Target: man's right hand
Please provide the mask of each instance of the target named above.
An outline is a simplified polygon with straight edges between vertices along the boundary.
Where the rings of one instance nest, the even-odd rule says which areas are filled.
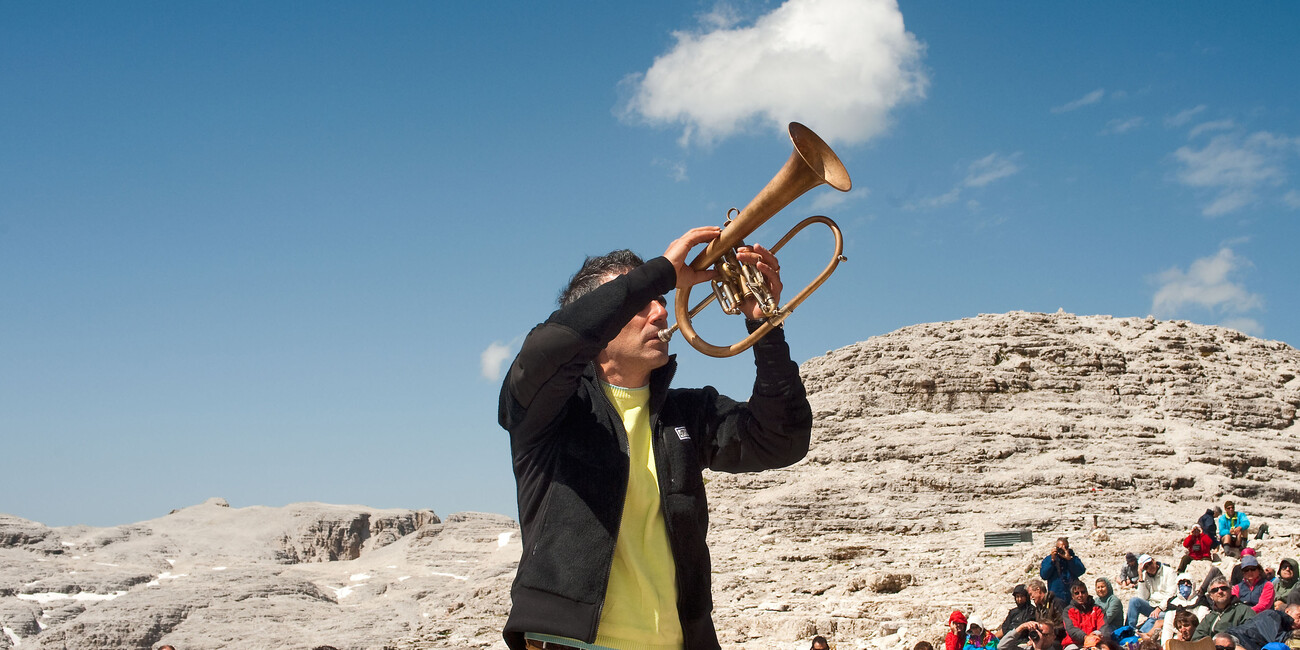
[[[712,241],[718,238],[721,232],[721,228],[716,226],[704,226],[691,229],[670,244],[663,256],[672,263],[676,272],[676,288],[680,289],[692,287],[696,284],[714,279],[717,271],[711,268],[698,272],[686,263],[686,258],[692,248],[700,244]]]

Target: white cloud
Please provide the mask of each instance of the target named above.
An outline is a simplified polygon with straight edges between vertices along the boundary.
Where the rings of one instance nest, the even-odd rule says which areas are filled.
[[[623,108],[626,117],[637,117],[651,124],[682,124],[682,144],[709,144],[755,125],[783,130],[789,121],[803,122],[828,141],[863,142],[885,130],[892,108],[923,97],[929,81],[920,63],[924,47],[905,29],[902,15],[894,0],[790,0],[746,27],[734,27],[732,15],[718,9],[705,17],[703,31],[675,31],[676,45],[658,58],[646,72],[628,77],[623,85],[631,94]]]
[[[1188,138],[1193,139],[1205,132],[1231,130],[1235,128],[1235,122],[1231,119],[1219,120],[1201,123],[1189,130]]]
[[[1207,106],[1202,104],[1192,108],[1184,110],[1172,116],[1166,117],[1164,121],[1165,126],[1169,128],[1176,128],[1190,123],[1193,118],[1206,110]]]
[[[502,365],[510,359],[513,354],[514,345],[494,341],[480,354],[481,374],[484,378],[492,381],[499,380],[502,376]]]
[[[1105,89],[1099,88],[1087,94],[1080,98],[1067,103],[1050,109],[1052,113],[1062,113],[1072,111],[1082,107],[1100,102],[1103,98],[1105,94]]]
[[[980,188],[1017,173],[1023,168],[1016,162],[1020,155],[1019,151],[1007,157],[995,152],[968,165],[964,179],[951,189],[943,194],[910,203],[905,207],[909,209],[932,209],[956,203],[961,197],[964,190],[970,188]],[[967,200],[967,207],[978,206],[978,202]]]
[[[1293,209],[1300,209],[1300,191],[1294,190],[1294,189],[1285,193],[1282,198],[1284,204]]]
[[[1181,167],[1176,173],[1177,179],[1188,187],[1207,189],[1213,193],[1212,201],[1201,210],[1205,216],[1218,216],[1229,213],[1256,202],[1262,189],[1283,185],[1286,175],[1285,166],[1288,158],[1300,149],[1300,139],[1279,136],[1266,132],[1258,132],[1246,137],[1230,134],[1216,136],[1200,151],[1188,146],[1179,148],[1172,154]]]
[[[1244,268],[1251,266],[1250,261],[1235,254],[1231,248],[1223,247],[1215,255],[1195,260],[1186,271],[1178,268],[1171,268],[1159,274],[1156,279],[1159,285],[1152,302],[1152,313],[1162,317],[1173,317],[1189,307],[1199,307],[1213,312],[1241,318],[1240,314],[1263,307],[1262,297],[1247,290],[1244,285],[1235,279]]]
[[[1127,119],[1118,119],[1112,120],[1102,129],[1101,134],[1105,135],[1112,134],[1122,134],[1142,126],[1145,122],[1144,118],[1140,117],[1135,117]]]
[[[992,182],[1012,175],[1021,170],[1020,166],[1015,163],[1014,159],[1019,157],[1018,153],[1008,157],[1003,156],[997,153],[993,153],[972,163],[968,169],[968,173],[962,184],[967,187],[982,187]]]

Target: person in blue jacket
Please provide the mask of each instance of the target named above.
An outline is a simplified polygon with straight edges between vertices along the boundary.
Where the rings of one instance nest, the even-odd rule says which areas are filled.
[[[1047,582],[1050,591],[1064,602],[1069,602],[1070,598],[1069,585],[1085,573],[1085,566],[1069,547],[1068,538],[1062,537],[1057,540],[1053,552],[1043,559],[1040,568],[1040,577]]]
[[[1223,508],[1223,513],[1218,517],[1217,525],[1220,542],[1225,549],[1237,553],[1247,545],[1250,522],[1245,513],[1236,510],[1233,501],[1225,501]]]

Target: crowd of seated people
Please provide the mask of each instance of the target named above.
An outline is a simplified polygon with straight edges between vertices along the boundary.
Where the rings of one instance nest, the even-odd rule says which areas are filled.
[[[1116,592],[1116,583],[1105,577],[1084,582],[1085,564],[1070,548],[1067,538],[1060,538],[1040,565],[1039,579],[1015,586],[1011,591],[1014,603],[999,626],[972,618],[957,610],[950,615],[944,650],[1092,650],[1185,650],[1181,643],[1214,644],[1214,650],[1282,650],[1282,646],[1265,646],[1271,643],[1289,643],[1290,650],[1300,650],[1300,564],[1288,557],[1275,564],[1261,560],[1249,537],[1253,525],[1229,500],[1220,508],[1207,509],[1182,540],[1183,553],[1174,566],[1145,553],[1127,553],[1116,580],[1122,588],[1135,590],[1125,603]],[[1255,528],[1257,540],[1267,532],[1266,524]]]

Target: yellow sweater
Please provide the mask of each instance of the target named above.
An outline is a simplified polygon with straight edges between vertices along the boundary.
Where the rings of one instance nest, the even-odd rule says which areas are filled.
[[[649,388],[628,389],[603,383],[604,392],[621,415],[629,440],[630,471],[628,487],[597,637],[595,644],[621,650],[681,650],[684,641],[678,615],[675,567],[660,506],[660,495],[649,420]]]

